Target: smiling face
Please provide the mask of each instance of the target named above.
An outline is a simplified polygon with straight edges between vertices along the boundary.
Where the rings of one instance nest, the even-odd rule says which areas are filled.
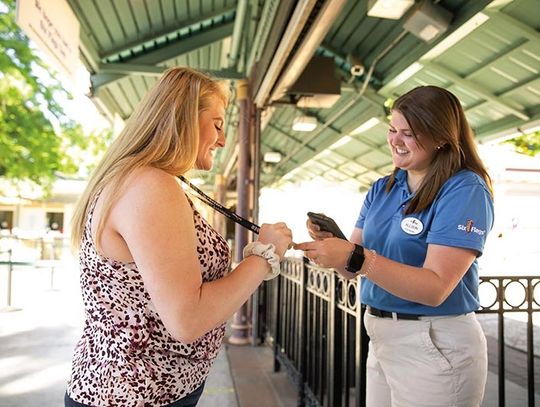
[[[414,178],[419,182],[425,175],[436,153],[435,145],[431,139],[419,134],[415,135],[405,117],[397,110],[393,110],[388,133],[387,140],[391,151],[393,163],[397,167],[407,171],[409,175],[409,179]]]
[[[201,111],[199,118],[199,147],[196,162],[196,169],[209,170],[213,167],[214,155],[217,148],[221,148],[225,146],[224,124],[225,108],[224,102],[219,97],[213,97],[208,109]]]

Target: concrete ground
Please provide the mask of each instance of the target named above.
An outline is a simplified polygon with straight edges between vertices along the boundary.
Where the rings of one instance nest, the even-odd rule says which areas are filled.
[[[51,269],[26,267],[17,267],[12,274],[11,309],[7,310],[7,268],[0,266],[0,407],[53,407],[62,406],[67,379],[70,373],[72,352],[81,333],[83,317],[76,264],[68,262],[56,263],[57,268],[51,276]],[[217,358],[206,383],[199,405],[203,407],[290,406],[296,405],[294,388],[288,384],[285,373],[272,373],[272,354],[268,348],[239,347],[225,344]],[[231,367],[229,353],[233,353],[235,365]]]
[[[60,263],[51,278],[51,269],[23,267],[15,269],[12,278],[12,306],[22,309],[9,313],[5,309],[7,298],[7,272],[5,266],[0,268],[0,407],[62,407],[66,381],[70,371],[72,351],[81,331],[83,316],[78,283],[77,266],[69,262]],[[272,353],[268,347],[240,347],[225,345],[218,357],[209,377],[199,405],[205,407],[292,407],[297,405],[296,392],[284,372],[272,373]],[[515,383],[522,379],[506,380],[506,407],[519,407],[527,405],[526,389]],[[491,371],[489,375],[483,407],[493,407],[498,405],[497,376]],[[517,361],[520,356],[517,352],[515,356],[507,355],[507,364]],[[491,340],[490,359],[495,348]],[[540,396],[536,397],[536,405],[540,405]],[[524,373],[527,367],[520,365]]]

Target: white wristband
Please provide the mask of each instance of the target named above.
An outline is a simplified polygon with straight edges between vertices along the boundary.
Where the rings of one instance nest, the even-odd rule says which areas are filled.
[[[243,257],[245,258],[251,255],[255,255],[263,258],[271,265],[271,269],[268,273],[264,278],[264,280],[268,280],[272,279],[276,277],[280,274],[280,260],[279,256],[275,252],[275,246],[272,244],[265,244],[259,241],[255,241],[246,245],[243,250]]]

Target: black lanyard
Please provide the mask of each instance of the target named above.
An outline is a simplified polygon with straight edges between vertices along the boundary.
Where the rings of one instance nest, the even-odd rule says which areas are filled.
[[[218,202],[211,198],[181,175],[177,177],[183,182],[188,185],[191,189],[197,193],[196,197],[214,209],[227,217],[235,222],[257,234],[259,234],[260,226],[257,225],[235,213],[231,211]]]

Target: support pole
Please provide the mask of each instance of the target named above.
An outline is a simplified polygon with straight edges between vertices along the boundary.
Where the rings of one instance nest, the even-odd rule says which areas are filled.
[[[248,81],[244,79],[238,81],[237,88],[237,98],[239,106],[238,144],[239,146],[237,176],[237,213],[244,218],[250,218],[250,202],[251,192],[249,176],[251,143],[250,142],[250,105],[248,95]],[[250,317],[249,315],[250,305],[248,300],[233,316],[233,322],[231,326],[231,335],[229,338],[229,343],[237,345],[245,345],[251,343],[250,334]],[[242,250],[248,242],[248,230],[237,224],[235,226],[234,262],[237,264],[242,261]]]
[[[12,251],[11,247],[8,251],[8,259],[7,266],[8,264],[7,277],[7,306],[0,309],[0,312],[12,312],[22,310],[19,308],[12,306],[12,276],[13,270]]]
[[[260,185],[261,151],[260,116],[261,112],[260,109],[255,107],[253,125],[253,153],[252,151],[253,163],[252,167],[253,175],[253,186],[252,190],[253,208],[253,222],[259,225],[259,201]],[[262,342],[264,338],[260,328],[259,312],[260,308],[260,300],[263,287],[259,286],[252,296],[252,345],[257,346]]]

